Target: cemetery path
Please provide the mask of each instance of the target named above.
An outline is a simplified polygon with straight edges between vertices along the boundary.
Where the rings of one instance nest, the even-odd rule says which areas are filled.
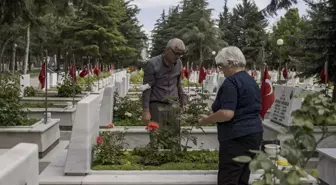
[[[38,77],[32,77],[30,80],[30,82],[31,86],[35,87],[39,87],[39,82]]]

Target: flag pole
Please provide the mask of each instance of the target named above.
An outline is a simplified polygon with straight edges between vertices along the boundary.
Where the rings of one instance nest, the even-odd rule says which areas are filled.
[[[90,62],[90,58],[88,55],[88,60],[87,69],[89,73],[88,76],[88,90],[92,91],[91,90],[91,86],[90,75],[92,75],[90,70],[91,70]]]
[[[48,122],[48,75],[47,71],[48,57],[48,53],[46,49],[45,67],[45,116],[44,120],[45,118],[44,123],[47,124]]]
[[[101,71],[99,63],[99,61],[97,65],[99,66],[97,66],[98,68],[98,72],[97,76],[98,82],[98,90],[99,92],[99,88],[100,82],[99,84],[100,78],[99,80],[100,73],[100,69]]]

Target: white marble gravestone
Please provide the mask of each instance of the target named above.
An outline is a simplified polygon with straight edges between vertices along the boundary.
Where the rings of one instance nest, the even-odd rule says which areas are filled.
[[[57,83],[58,84],[63,84],[63,82],[65,79],[65,72],[61,72],[58,74]]]
[[[291,113],[296,110],[300,108],[302,104],[302,99],[296,97],[303,89],[296,87],[280,85],[275,85],[275,101],[271,109],[270,118],[271,121],[280,124],[284,126],[289,126],[292,122]]]
[[[316,150],[319,152],[319,160],[317,169],[319,173],[319,178],[330,185],[336,185],[336,149],[334,148],[321,148]]]
[[[51,73],[50,75],[50,79],[49,83],[50,81],[50,86],[52,87],[56,87],[57,85],[57,73]]]
[[[20,91],[21,89],[20,96],[22,97],[24,94],[24,89],[27,87],[31,86],[30,83],[30,74],[24,74],[26,75],[21,75],[20,80]]]

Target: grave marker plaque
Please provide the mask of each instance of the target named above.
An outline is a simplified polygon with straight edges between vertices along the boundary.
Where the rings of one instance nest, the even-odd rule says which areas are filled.
[[[270,117],[271,121],[280,124],[284,126],[288,126],[291,124],[292,120],[291,116],[292,112],[300,108],[302,103],[302,99],[296,97],[302,90],[301,88],[288,86],[279,85],[275,85],[275,101],[272,107],[271,111],[271,115]]]

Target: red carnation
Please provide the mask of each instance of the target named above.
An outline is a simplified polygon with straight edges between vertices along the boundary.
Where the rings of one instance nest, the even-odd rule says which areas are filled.
[[[144,128],[149,131],[155,130],[153,131],[155,131],[159,129],[159,127],[158,123],[154,122],[149,122],[147,126]]]
[[[97,144],[101,144],[103,142],[103,138],[100,136],[98,136],[96,140]]]

